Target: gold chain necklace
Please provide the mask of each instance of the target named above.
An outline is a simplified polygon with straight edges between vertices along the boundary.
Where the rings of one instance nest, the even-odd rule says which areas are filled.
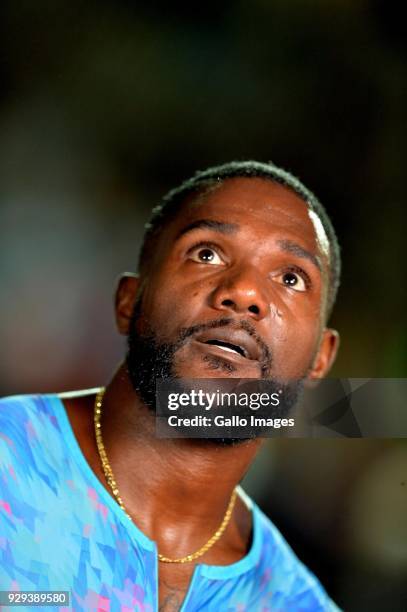
[[[107,482],[117,502],[129,518],[132,520],[125,507],[121,498],[114,475],[107,456],[102,437],[101,425],[102,405],[105,388],[102,388],[96,395],[94,410],[94,419],[96,443],[101,461],[103,471]],[[228,507],[224,516],[221,524],[217,530],[207,542],[200,549],[195,552],[180,558],[172,559],[158,553],[158,557],[159,561],[169,563],[185,563],[193,561],[207,552],[220,538],[223,534],[229,522],[232,515],[236,499],[237,493],[235,488],[229,502]]]

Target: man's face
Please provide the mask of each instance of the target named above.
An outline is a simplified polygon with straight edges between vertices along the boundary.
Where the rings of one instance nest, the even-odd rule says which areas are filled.
[[[166,347],[173,374],[183,378],[237,377],[242,378],[271,378],[284,381],[303,378],[311,372],[329,366],[333,358],[333,342],[324,342],[322,347],[324,311],[327,291],[329,256],[326,250],[326,238],[305,204],[298,196],[286,188],[270,181],[257,178],[227,179],[221,186],[185,203],[177,216],[161,233],[154,255],[142,280],[133,332],[140,336],[153,337]],[[322,357],[322,366],[316,366],[322,351],[332,353]]]

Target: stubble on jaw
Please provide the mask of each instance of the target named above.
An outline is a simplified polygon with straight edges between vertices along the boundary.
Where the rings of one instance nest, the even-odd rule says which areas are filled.
[[[126,358],[126,364],[128,375],[134,390],[152,414],[156,414],[156,383],[157,379],[165,380],[174,379],[174,383],[182,384],[182,380],[177,376],[176,367],[174,363],[176,353],[193,334],[208,328],[230,324],[230,319],[219,320],[193,326],[182,330],[177,341],[173,343],[160,343],[157,335],[153,330],[150,325],[146,325],[146,331],[142,333],[138,331],[137,326],[142,317],[141,306],[141,297],[136,302],[130,322],[128,340],[128,350]],[[263,375],[259,380],[268,381],[276,390],[282,388],[285,399],[285,403],[279,414],[274,416],[283,417],[287,415],[298,402],[303,388],[305,377],[299,380],[283,383]],[[229,375],[228,379],[237,371],[236,367],[228,361],[214,355],[207,354],[202,358],[211,371]],[[258,437],[256,436],[241,438],[218,438],[198,439],[201,443],[213,445],[230,446],[238,445]],[[271,356],[268,348],[262,343],[264,358],[260,370],[269,372],[271,365]]]

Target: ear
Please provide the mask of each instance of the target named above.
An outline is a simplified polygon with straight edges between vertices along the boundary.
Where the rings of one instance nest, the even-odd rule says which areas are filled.
[[[322,336],[317,354],[310,372],[308,378],[312,380],[319,379],[325,377],[331,368],[335,360],[339,346],[340,339],[339,334],[335,329],[325,328],[322,334]]]
[[[139,292],[140,282],[138,275],[126,272],[120,276],[115,295],[115,308],[116,322],[119,333],[123,335],[127,335],[129,330],[129,326],[135,303]]]

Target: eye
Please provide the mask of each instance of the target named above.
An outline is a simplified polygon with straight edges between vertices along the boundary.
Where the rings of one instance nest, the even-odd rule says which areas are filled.
[[[209,244],[199,244],[194,247],[188,251],[188,257],[194,261],[198,263],[208,264],[213,265],[223,265],[224,263],[216,248]]]
[[[308,277],[305,272],[292,269],[293,270],[287,270],[277,276],[274,277],[275,280],[281,284],[294,290],[300,292],[306,292],[310,285],[310,281]]]

